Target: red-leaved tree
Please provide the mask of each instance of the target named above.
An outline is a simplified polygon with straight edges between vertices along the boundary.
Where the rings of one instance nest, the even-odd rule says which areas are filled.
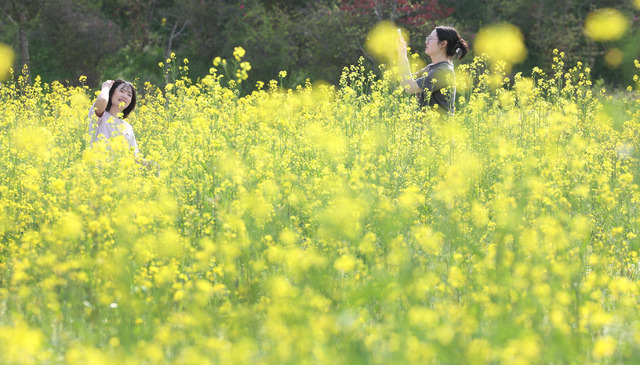
[[[439,4],[437,0],[412,0],[341,0],[340,9],[347,14],[363,23],[369,23],[387,20],[415,30],[431,26],[440,20],[449,17],[455,9]]]

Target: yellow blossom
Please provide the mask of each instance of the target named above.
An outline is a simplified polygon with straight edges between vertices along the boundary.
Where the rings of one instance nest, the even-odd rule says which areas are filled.
[[[612,336],[606,335],[605,336],[598,338],[593,346],[592,355],[595,359],[600,359],[612,356],[617,346],[617,342]]]

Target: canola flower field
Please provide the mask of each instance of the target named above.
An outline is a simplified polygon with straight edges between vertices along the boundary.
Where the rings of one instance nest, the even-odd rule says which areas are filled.
[[[457,70],[458,102],[455,117],[442,117],[434,111],[418,112],[415,99],[403,93],[389,73],[379,79],[359,65],[346,68],[339,86],[309,84],[287,91],[276,80],[241,98],[237,89],[251,66],[237,62],[236,79],[227,85],[216,69],[199,81],[183,75],[164,88],[140,84],[138,106],[130,118],[147,167],[117,143],[89,146],[87,113],[96,95],[86,87],[66,87],[58,83],[4,84],[0,90],[0,362],[4,364],[203,364],[578,363],[636,362],[640,358],[639,207],[640,102],[636,91],[615,97],[591,84],[586,66],[565,66],[559,52],[551,75],[536,69],[509,82],[480,59]]]

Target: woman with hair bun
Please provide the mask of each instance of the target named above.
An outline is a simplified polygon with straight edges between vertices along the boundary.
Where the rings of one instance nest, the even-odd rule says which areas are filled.
[[[455,73],[453,63],[454,58],[462,59],[468,52],[469,48],[465,40],[461,38],[455,28],[448,26],[437,26],[425,40],[425,52],[431,59],[432,63],[417,73],[416,78],[411,74],[409,62],[407,56],[407,46],[401,34],[399,34],[398,48],[399,60],[399,76],[406,92],[413,94],[419,93],[419,106],[424,107],[433,107],[437,105],[438,110],[452,115],[454,111],[454,104],[456,92],[455,83]]]

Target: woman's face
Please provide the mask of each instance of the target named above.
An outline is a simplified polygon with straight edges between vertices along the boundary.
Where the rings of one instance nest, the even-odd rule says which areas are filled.
[[[116,105],[120,112],[127,108],[130,104],[132,99],[132,94],[133,90],[132,90],[131,86],[125,83],[122,83],[116,87],[111,100],[112,105]]]
[[[434,55],[441,51],[444,48],[440,46],[437,34],[436,30],[434,29],[430,35],[426,38],[425,43],[425,54],[426,54],[430,56]]]

